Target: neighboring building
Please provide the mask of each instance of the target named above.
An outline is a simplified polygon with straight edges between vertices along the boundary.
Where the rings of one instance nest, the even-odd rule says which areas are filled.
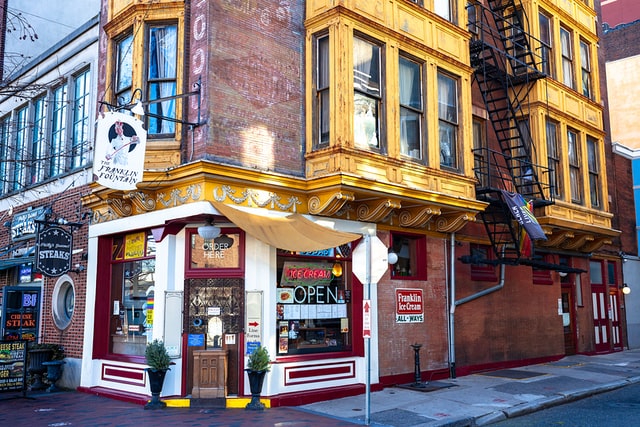
[[[82,206],[81,197],[91,192],[88,185],[93,179],[92,169],[93,129],[96,102],[98,38],[99,20],[97,15],[63,38],[51,41],[49,49],[3,80],[0,89],[0,212],[5,231],[0,237],[0,306],[2,314],[2,339],[21,339],[63,345],[67,357],[63,377],[58,384],[67,387],[79,386],[84,327],[88,220],[90,214]],[[35,256],[38,252],[36,237],[40,229],[54,224],[72,236],[73,245],[63,253],[70,256],[68,270],[38,271]]]
[[[604,33],[602,39],[602,45],[606,61],[606,71],[608,92],[608,101],[611,129],[611,136],[618,163],[624,162],[626,166],[613,169],[616,176],[632,175],[632,182],[618,182],[618,188],[627,190],[628,194],[625,198],[625,210],[620,216],[629,222],[623,229],[623,248],[624,258],[623,271],[624,281],[632,291],[625,296],[626,305],[625,310],[628,333],[628,346],[636,349],[640,344],[640,281],[635,280],[640,274],[640,258],[638,258],[638,243],[640,216],[640,129],[635,118],[640,110],[637,70],[640,65],[640,11],[638,2],[628,0],[619,0],[615,2],[602,2],[602,10]],[[632,173],[625,172],[631,168]]]
[[[81,389],[142,401],[147,397],[144,345],[155,338],[164,340],[175,362],[165,381],[164,396],[227,397],[230,405],[241,404],[249,389],[244,371],[246,354],[260,344],[267,346],[273,362],[263,393],[274,405],[297,404],[362,392],[367,381],[366,336],[370,333],[372,387],[414,382],[414,344],[420,344],[422,378],[429,379],[559,358],[566,354],[622,351],[624,334],[619,321],[621,266],[618,231],[612,228],[605,133],[598,58],[598,29],[593,0],[541,1],[300,1],[102,1],[99,98],[110,111],[130,111],[143,119],[147,130],[144,178],[133,191],[94,183],[82,204],[93,212],[90,228],[86,315]],[[515,191],[531,201],[541,228],[524,233],[506,202]],[[366,284],[366,263],[357,239],[372,235],[375,273],[383,275],[377,284]],[[389,247],[399,258],[394,266],[379,265]],[[205,237],[201,227],[215,223],[214,237]],[[96,158],[109,165],[112,154],[96,152]],[[539,238],[529,250],[529,234]]]

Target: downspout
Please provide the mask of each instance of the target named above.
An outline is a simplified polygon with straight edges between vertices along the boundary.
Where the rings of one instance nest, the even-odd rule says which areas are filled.
[[[455,310],[456,306],[461,305],[502,289],[504,287],[505,277],[505,264],[500,264],[500,275],[498,283],[494,286],[481,291],[458,300],[455,297],[455,272],[454,268],[455,252],[455,242],[454,233],[451,236],[451,287],[451,295],[450,300],[451,302],[449,316],[449,338],[450,374],[451,378],[456,378],[455,365],[456,361],[455,356],[455,343],[454,324]]]

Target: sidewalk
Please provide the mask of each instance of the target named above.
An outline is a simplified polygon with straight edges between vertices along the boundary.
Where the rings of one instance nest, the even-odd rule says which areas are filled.
[[[371,393],[370,408],[370,425],[376,427],[393,427],[480,426],[490,424],[620,387],[640,381],[640,349],[593,356],[576,355],[566,357],[556,362],[470,375],[453,379],[425,383],[427,391],[416,391],[404,388],[394,387]],[[365,395],[305,405],[300,408],[316,413],[328,415],[363,424],[365,417]]]

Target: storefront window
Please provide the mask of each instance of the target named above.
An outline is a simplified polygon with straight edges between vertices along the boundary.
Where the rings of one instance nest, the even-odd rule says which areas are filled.
[[[352,290],[351,283],[351,246],[347,244],[338,248],[310,253],[298,252],[294,253],[283,251],[278,251],[278,276],[276,313],[278,321],[278,355],[289,355],[352,350],[351,319]]]
[[[144,231],[113,237],[112,252],[111,299],[112,314],[110,323],[111,339],[111,353],[122,354],[142,356],[145,351],[146,343],[151,340],[153,324],[155,257],[155,242],[150,232]]]
[[[242,255],[241,251],[243,235],[241,231],[236,229],[223,229],[221,234],[213,239],[204,239],[195,232],[191,232],[190,237],[191,246],[189,256],[189,270],[212,269],[221,269],[234,270],[242,268]]]

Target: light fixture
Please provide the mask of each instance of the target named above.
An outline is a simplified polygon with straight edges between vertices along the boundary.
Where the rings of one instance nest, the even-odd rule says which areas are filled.
[[[388,262],[390,265],[394,265],[395,264],[398,262],[398,255],[392,250],[391,249],[388,253]]]
[[[132,107],[130,111],[135,114],[141,116],[145,114],[145,111],[141,101],[139,99],[133,107]]]
[[[215,238],[214,239],[214,243],[218,244],[217,249],[220,250],[224,250],[228,249],[232,247],[234,243],[234,239],[229,236],[226,234],[221,234],[221,235]]]
[[[631,290],[627,283],[624,283],[622,289],[622,293],[626,295],[630,294]]]
[[[214,239],[219,236],[221,231],[219,227],[215,226],[211,220],[207,220],[206,225],[198,227],[197,231],[199,236],[206,240],[210,240]]]
[[[343,273],[343,269],[341,263],[337,261],[333,264],[332,271],[333,275],[336,277],[341,277]]]
[[[560,277],[565,277],[569,274],[568,273],[564,271],[561,271],[558,273]]]

